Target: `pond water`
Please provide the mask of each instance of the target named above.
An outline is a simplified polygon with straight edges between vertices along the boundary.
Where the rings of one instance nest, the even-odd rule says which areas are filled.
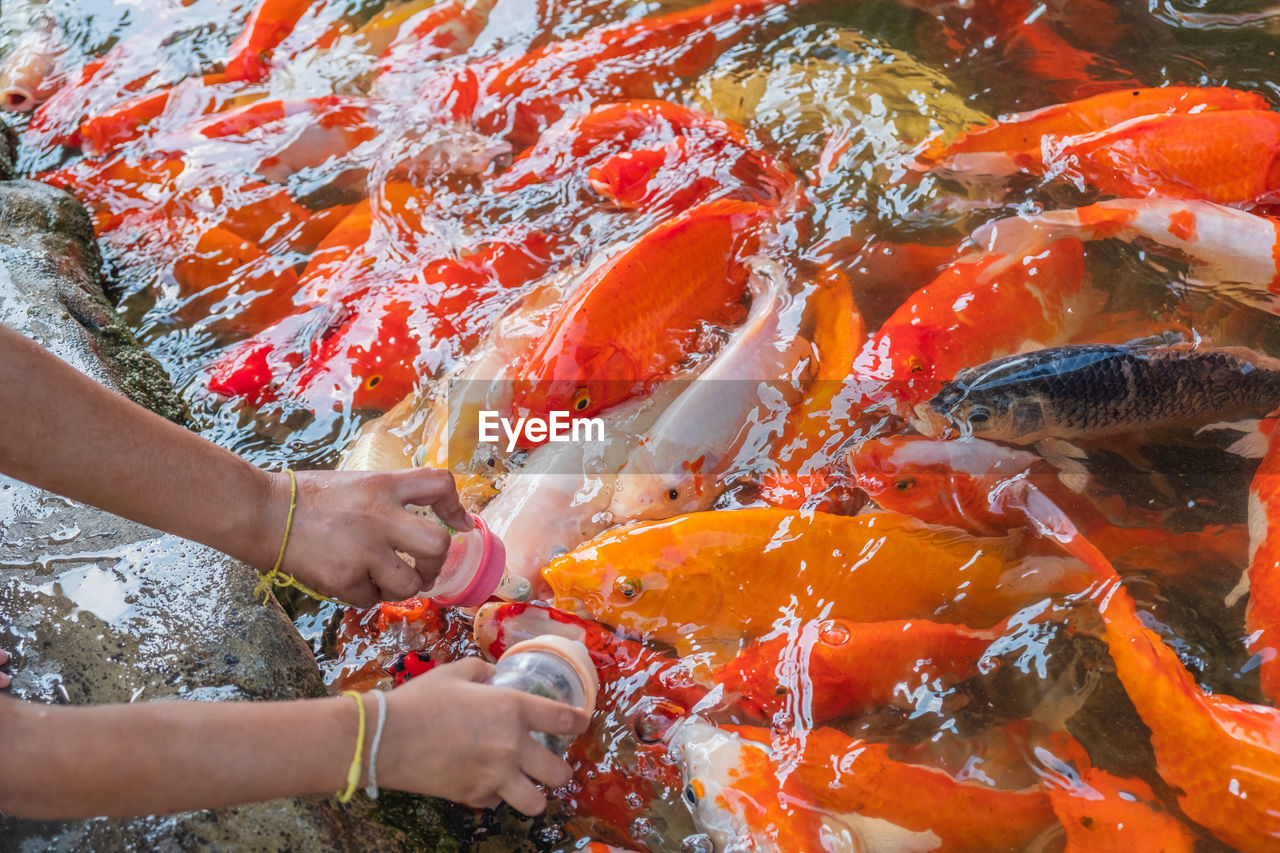
[[[1084,831],[1126,822],[1175,849],[1233,849],[1236,790],[1201,793],[1162,744],[1180,737],[1144,689],[1164,678],[1244,702],[1269,703],[1267,614],[1248,614],[1249,496],[1280,388],[1280,324],[1271,309],[1275,128],[1280,13],[1262,3],[984,0],[561,2],[548,0],[262,3],[252,45],[241,33],[256,4],[229,0],[58,2],[0,8],[0,54],[30,50],[34,33],[55,44],[63,87],[33,113],[16,115],[22,172],[74,192],[92,213],[117,306],[178,385],[202,434],[265,467],[452,468],[464,498],[508,543],[508,565],[569,616],[522,604],[467,613],[416,602],[362,612],[289,602],[333,689],[389,683],[384,668],[400,653],[426,648],[437,659],[496,652],[521,635],[549,630],[588,640],[604,683],[592,730],[569,753],[578,773],[540,821],[458,813],[475,850],[580,850],[591,841],[638,849],[1090,849]],[[1136,636],[1090,584],[1109,577],[1084,538],[1114,562],[1146,628],[1176,655],[1139,679],[1120,660],[1118,636]],[[484,412],[600,417],[605,442],[482,441],[475,418]],[[1112,92],[1135,92],[1117,113],[1092,101],[985,147],[971,130],[993,118]],[[986,361],[1089,343],[1131,348],[1053,351],[1000,386]],[[1175,105],[1147,88],[1196,86]],[[1264,502],[1254,507],[1256,546],[1268,521]]]

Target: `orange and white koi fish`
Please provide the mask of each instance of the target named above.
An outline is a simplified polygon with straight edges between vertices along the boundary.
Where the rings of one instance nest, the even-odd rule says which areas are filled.
[[[685,797],[699,826],[725,850],[903,853],[934,850],[1019,850],[1055,821],[1049,798],[1037,789],[1001,790],[973,781],[958,781],[939,769],[893,760],[887,746],[851,738],[835,729],[817,728],[794,737],[745,726],[716,727],[698,717],[690,717],[674,726],[667,742],[684,767]]]
[[[656,522],[644,522],[612,530],[550,563],[542,573],[555,593],[555,605],[685,651],[703,641],[732,642],[769,633],[781,616],[805,620],[833,618],[867,622],[924,618],[988,627],[1050,590],[1080,590],[1079,573],[1072,564],[1053,558],[1014,559],[1007,538],[975,538],[954,530],[932,528],[892,512],[849,517],[766,508],[694,513]]]
[[[1239,295],[1239,286],[1250,287],[1251,299],[1275,311],[1280,299],[1280,225],[1274,219],[1206,201],[1183,199],[1113,199],[1082,207],[1007,218],[986,224],[972,234],[973,243],[990,252],[1035,251],[1035,247],[1064,238],[1088,241],[1114,238],[1130,242],[1141,239],[1190,262],[1190,276],[1211,287],[1221,283],[1232,287],[1232,295]]]
[[[789,277],[777,263],[761,260],[754,262],[749,283],[752,301],[749,315],[699,377],[687,383],[679,398],[664,412],[629,456],[620,473],[609,511],[615,522],[662,518],[711,508],[736,461],[757,458],[769,438],[766,423],[784,418],[800,398],[803,374],[816,369],[816,356],[804,330],[814,319],[807,299],[788,300]]]

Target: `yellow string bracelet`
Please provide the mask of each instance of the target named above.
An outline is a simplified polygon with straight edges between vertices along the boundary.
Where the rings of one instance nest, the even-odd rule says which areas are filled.
[[[352,798],[360,780],[362,767],[362,758],[366,724],[365,710],[362,696],[359,692],[352,690],[342,692],[341,696],[350,696],[355,699],[358,709],[358,722],[357,739],[355,753],[347,774],[347,785],[344,791],[338,794],[338,801],[344,804],[349,802]]]
[[[346,606],[344,602],[328,597],[301,584],[292,575],[282,572],[281,568],[290,536],[297,501],[297,484],[296,475],[293,469],[284,469],[290,478],[291,486],[290,501],[283,538],[277,559],[273,568],[260,579],[253,592],[254,597],[262,596],[263,603],[266,604],[270,598],[272,586],[293,587],[311,598],[336,604],[342,606]]]

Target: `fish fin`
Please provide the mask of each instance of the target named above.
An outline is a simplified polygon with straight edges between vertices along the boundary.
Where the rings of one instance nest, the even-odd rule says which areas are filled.
[[[1226,430],[1241,433],[1242,437],[1234,441],[1225,448],[1226,452],[1245,458],[1260,459],[1265,455],[1268,447],[1268,438],[1260,429],[1261,419],[1243,419],[1235,422],[1217,422],[1205,425],[1196,430],[1195,435],[1210,431]]]
[[[1047,438],[1033,444],[1036,451],[1044,460],[1057,470],[1059,480],[1074,492],[1083,493],[1088,484],[1088,473],[1085,463],[1087,455],[1083,449],[1062,439]]]

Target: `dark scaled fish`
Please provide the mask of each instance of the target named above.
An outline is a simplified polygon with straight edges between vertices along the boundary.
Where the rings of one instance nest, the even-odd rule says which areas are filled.
[[[1098,344],[1057,347],[1001,358],[962,371],[924,406],[917,407],[925,432],[968,435],[1014,444],[1029,444],[1046,439],[1090,439],[1147,428],[1199,427],[1214,422],[1262,416],[1280,407],[1280,361],[1243,348],[1210,348],[1185,344],[1163,345],[1119,345]]]

